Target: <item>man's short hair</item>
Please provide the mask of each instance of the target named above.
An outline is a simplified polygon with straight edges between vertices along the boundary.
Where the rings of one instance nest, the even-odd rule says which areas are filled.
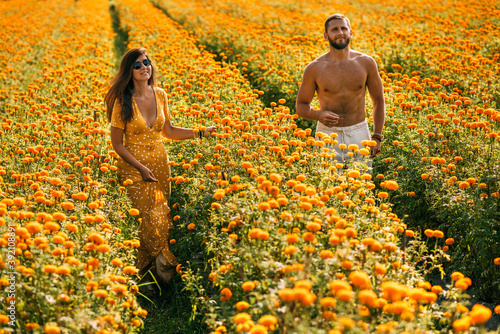
[[[349,28],[351,28],[350,22],[348,18],[345,15],[337,13],[329,16],[325,22],[325,32],[327,32],[329,22],[333,20],[345,20],[347,23]]]

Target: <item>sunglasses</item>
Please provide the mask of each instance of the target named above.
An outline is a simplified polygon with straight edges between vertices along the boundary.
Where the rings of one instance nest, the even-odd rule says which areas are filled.
[[[139,70],[141,67],[143,63],[145,67],[146,65],[146,67],[151,65],[151,61],[148,59],[144,59],[142,62],[138,61],[137,60],[134,64],[133,62],[133,68],[137,70]]]

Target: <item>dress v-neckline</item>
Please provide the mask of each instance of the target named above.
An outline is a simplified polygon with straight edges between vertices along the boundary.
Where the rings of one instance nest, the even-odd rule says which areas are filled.
[[[141,111],[138,104],[133,96],[132,97],[137,108],[140,116],[149,128],[149,129],[153,129],[152,128],[156,122],[156,121],[158,118],[158,106],[156,98],[156,93],[154,88],[152,86],[154,97],[155,103],[155,107],[156,115],[154,120],[151,126],[148,124]]]

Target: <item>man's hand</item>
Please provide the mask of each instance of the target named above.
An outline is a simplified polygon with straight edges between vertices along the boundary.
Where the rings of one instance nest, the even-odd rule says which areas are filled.
[[[381,142],[376,139],[373,140],[378,144],[376,146],[372,147],[372,151],[371,158],[373,158],[378,154],[380,153],[381,149]]]
[[[319,111],[320,114],[318,120],[319,122],[328,127],[331,127],[336,125],[337,123],[338,125],[339,118],[338,114],[334,113],[330,111]]]

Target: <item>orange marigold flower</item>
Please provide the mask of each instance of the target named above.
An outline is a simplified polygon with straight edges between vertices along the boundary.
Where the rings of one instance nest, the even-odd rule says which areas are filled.
[[[237,310],[240,311],[247,309],[250,307],[250,304],[244,301],[239,301],[241,302],[237,302],[236,305],[235,304]]]
[[[136,273],[137,272],[137,268],[134,266],[125,266],[122,271],[123,271],[123,273],[131,275]]]
[[[58,223],[54,222],[47,222],[44,224],[44,228],[52,232],[57,231],[60,229],[60,225]]]
[[[261,324],[253,326],[250,330],[250,334],[267,334],[268,332],[266,328],[262,325],[259,325]]]
[[[325,297],[321,299],[320,303],[322,308],[336,307],[337,303],[335,299],[336,298],[330,297]]]
[[[258,323],[268,328],[277,324],[278,322],[277,318],[275,316],[271,315],[264,315],[259,319]]]
[[[370,307],[376,307],[377,305],[377,300],[378,298],[375,292],[371,290],[367,289],[365,290],[361,290],[358,294],[358,300],[362,303]]]
[[[340,317],[338,320],[338,324],[344,327],[345,328],[350,328],[354,326],[355,324],[354,320],[350,318],[346,317]]]
[[[67,210],[73,210],[74,208],[74,204],[71,202],[63,202],[59,205],[61,205],[61,207]]]
[[[132,208],[129,210],[129,214],[133,216],[136,216],[140,214],[140,211],[138,209]]]
[[[433,236],[437,238],[442,238],[444,237],[444,233],[442,231],[438,230],[434,230],[433,232]]]
[[[389,196],[390,195],[386,192],[379,192],[378,195],[379,198],[388,198]]]
[[[270,202],[263,202],[259,203],[259,207],[258,205],[260,211],[266,211],[270,209],[271,207],[269,203]]]
[[[432,285],[431,291],[437,294],[439,294],[443,292],[443,288],[442,287],[438,285],[434,285],[433,287]]]
[[[358,287],[362,289],[370,289],[371,285],[369,276],[366,272],[358,270],[351,272],[348,277],[352,284],[354,286]]]
[[[21,207],[25,205],[26,203],[26,199],[23,197],[15,197],[13,200],[14,205],[20,208]]]
[[[451,279],[454,281],[458,281],[459,279],[464,278],[464,275],[462,273],[458,272],[453,272],[451,275]]]
[[[113,265],[117,267],[121,267],[123,265],[123,261],[122,260],[118,258],[114,258],[111,262]]]
[[[243,324],[250,320],[251,320],[251,316],[247,313],[246,312],[243,312],[236,314],[233,319],[235,324]]]
[[[62,275],[67,275],[71,273],[71,268],[67,265],[62,265],[58,267],[57,266],[56,272],[57,274]]]
[[[286,242],[289,243],[297,243],[299,240],[299,236],[296,234],[290,234],[286,236]]]
[[[469,316],[465,316],[464,318],[458,319],[453,322],[453,328],[455,331],[456,332],[461,332],[465,331],[469,329],[471,325],[471,319]]]
[[[99,298],[104,298],[108,297],[108,291],[104,289],[96,289],[98,290],[94,290],[94,295]]]
[[[492,310],[487,307],[480,304],[475,304],[472,308],[471,313],[470,311],[469,315],[471,318],[471,323],[474,325],[479,325],[483,324],[488,321],[491,317],[492,315]]]
[[[248,282],[244,282],[241,287],[242,287],[243,290],[247,292],[250,291],[252,291],[255,287],[255,283],[251,281],[246,281]]]
[[[352,261],[348,260],[344,260],[341,264],[342,268],[350,270],[354,265],[354,263]]]
[[[221,291],[221,300],[223,301],[227,301],[232,297],[232,293],[230,289],[228,288],[223,288]]]
[[[127,286],[126,286],[122,284],[116,284],[110,289],[119,297],[125,296],[125,295],[128,290]]]
[[[45,324],[44,333],[47,334],[57,334],[61,333],[61,332],[60,328],[56,325],[51,325],[47,324],[46,326]]]
[[[43,270],[45,271],[43,272],[50,273],[55,273],[57,269],[57,266],[56,265],[52,265],[48,264],[50,265],[44,265]]]
[[[392,190],[397,190],[399,187],[398,183],[396,181],[388,180],[390,181],[386,181],[385,186],[387,189]]]

